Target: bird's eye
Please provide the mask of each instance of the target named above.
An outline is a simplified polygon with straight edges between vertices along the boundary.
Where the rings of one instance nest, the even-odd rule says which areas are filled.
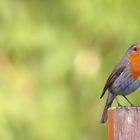
[[[135,48],[133,48],[133,51],[136,52],[138,50],[135,46]]]

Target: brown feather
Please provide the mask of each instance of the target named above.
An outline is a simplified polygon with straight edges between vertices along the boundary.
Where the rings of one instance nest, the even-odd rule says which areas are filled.
[[[116,65],[116,66],[107,80],[107,81],[103,89],[103,91],[100,97],[101,99],[103,97],[106,91],[114,82],[119,76],[123,71],[126,66],[126,62],[125,64],[126,61],[125,60],[123,61],[124,60],[120,61],[121,62]]]

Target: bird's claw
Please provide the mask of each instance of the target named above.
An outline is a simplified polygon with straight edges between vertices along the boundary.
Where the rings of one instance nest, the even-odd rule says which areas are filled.
[[[131,107],[136,107],[136,105],[130,104]]]
[[[118,103],[118,107],[124,107],[119,103]]]

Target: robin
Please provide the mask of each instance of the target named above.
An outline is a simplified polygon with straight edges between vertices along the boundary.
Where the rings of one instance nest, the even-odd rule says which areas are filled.
[[[115,67],[114,69],[107,80],[107,81],[103,89],[103,90],[102,94],[100,98],[102,98],[107,90],[108,90],[108,95],[104,109],[101,119],[100,123],[105,123],[107,120],[107,111],[108,109],[111,105],[114,99],[116,99],[118,106],[122,106],[121,105],[118,101],[117,96],[120,95],[124,97],[129,103],[131,106],[135,106],[128,100],[129,99],[125,96],[135,91],[140,85],[140,44],[133,44],[127,51],[122,59],[118,63]]]

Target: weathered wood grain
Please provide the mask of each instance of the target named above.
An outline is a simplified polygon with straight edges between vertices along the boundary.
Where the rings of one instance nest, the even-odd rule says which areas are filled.
[[[140,140],[140,107],[110,107],[108,111],[108,136],[109,140]]]

